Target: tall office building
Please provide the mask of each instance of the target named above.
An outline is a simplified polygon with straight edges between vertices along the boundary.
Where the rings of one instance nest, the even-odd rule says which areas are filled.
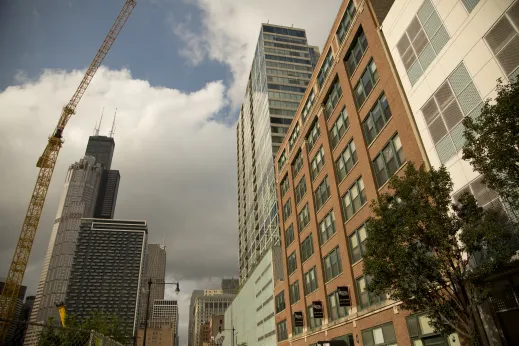
[[[97,164],[94,158],[90,156],[86,156],[79,161],[70,166],[67,173],[63,190],[46,254],[44,259],[43,266],[31,315],[31,322],[47,322],[49,317],[53,317],[56,322],[60,319],[55,305],[64,300],[70,274],[70,270],[74,254],[77,236],[82,217],[92,217],[94,213],[96,198],[99,188],[102,171],[101,165]],[[27,333],[27,341],[30,346],[37,343],[37,328],[30,327]]]
[[[326,340],[344,340],[347,345],[459,345],[459,337],[442,337],[431,328],[425,315],[402,310],[399,302],[392,301],[384,295],[374,295],[365,288],[371,279],[363,274],[363,258],[366,240],[369,236],[364,223],[373,215],[368,205],[382,193],[388,192],[388,180],[395,174],[401,174],[407,163],[412,162],[419,166],[427,161],[425,150],[418,136],[418,131],[380,28],[393,0],[344,0],[340,8],[305,96],[276,158],[276,177],[283,251],[284,279],[274,284],[276,329],[278,345],[307,345]],[[396,13],[408,13],[410,1],[401,1],[404,6]],[[350,303],[340,299],[346,290],[350,290]]]
[[[464,191],[471,191],[480,206],[504,207],[498,195],[483,184],[483,177],[467,162],[462,159],[462,149],[464,142],[462,120],[467,116],[475,118],[480,114],[483,100],[496,97],[497,78],[501,78],[504,83],[510,82],[519,76],[519,1],[515,0],[410,0],[395,0],[390,11],[382,23],[382,30],[409,103],[430,163],[435,168],[445,165],[453,181],[454,200]],[[494,319],[483,317],[485,329],[492,345],[519,344],[519,337],[516,326],[517,317],[513,318],[509,311],[514,310],[504,302],[506,300],[494,299],[490,305]]]
[[[179,338],[178,333],[178,308],[177,301],[173,300],[164,300],[160,299],[154,301],[151,314],[149,319],[146,336],[146,345],[153,346],[178,346],[178,342]],[[140,328],[137,335],[137,345],[142,345],[144,338],[144,328]]]
[[[317,47],[307,45],[306,32],[302,29],[283,27],[270,24],[263,24],[260,33],[245,95],[245,100],[242,105],[237,126],[237,154],[239,230],[239,251],[240,281],[245,281],[254,265],[278,235],[279,229],[276,201],[273,158],[278,150],[298,107],[310,79],[318,53]]]
[[[117,314],[129,332],[135,335],[139,322],[138,315],[140,298],[143,282],[148,229],[146,221],[95,219],[82,219],[76,245],[75,255],[72,263],[68,288],[65,299],[68,313],[75,314],[81,319],[87,318],[93,311],[100,310]]]
[[[145,269],[143,279],[143,283],[144,293],[141,297],[139,312],[140,323],[139,324],[140,328],[144,327],[146,320],[146,309],[148,294],[150,294],[150,299],[149,297],[150,304],[148,312],[148,316],[151,317],[154,304],[156,300],[163,300],[165,293],[165,285],[163,284],[165,281],[166,255],[166,248],[164,245],[156,244],[147,244],[147,252]],[[153,283],[150,292],[148,292],[148,281],[151,279]]]
[[[9,328],[6,338],[6,344],[11,345],[19,342],[19,335],[20,337],[19,329],[23,329],[24,325],[18,324],[18,325],[13,323]],[[16,320],[21,320],[21,316],[22,310],[24,306],[24,301],[25,295],[27,288],[26,286],[21,286],[18,297],[15,307],[14,315]],[[0,293],[3,289],[5,284],[5,278],[0,278]],[[23,338],[23,333],[22,336]]]
[[[226,278],[222,279],[221,286],[223,293],[234,294],[236,294],[236,292],[239,286],[239,280],[237,279],[232,278],[230,279],[224,279]]]
[[[204,290],[204,295],[195,297],[193,327],[193,334],[188,336],[192,339],[192,345],[197,346],[201,346],[202,326],[204,323],[208,323],[212,315],[224,315],[227,308],[231,303],[236,295],[234,294],[227,294],[223,293],[223,290]]]
[[[193,338],[195,319],[195,308],[196,298],[204,295],[204,290],[193,290],[192,293],[190,300],[189,310],[188,327],[188,346],[193,346]]]

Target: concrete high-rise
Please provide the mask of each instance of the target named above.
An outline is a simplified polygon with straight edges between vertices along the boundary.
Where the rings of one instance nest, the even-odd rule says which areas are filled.
[[[239,254],[240,282],[246,280],[255,264],[268,249],[273,240],[278,237],[279,225],[276,202],[273,158],[280,146],[306,89],[319,54],[317,47],[307,45],[306,30],[263,23],[260,33],[245,94],[244,101],[240,111],[237,127],[237,149],[239,236]]]
[[[25,327],[22,325],[18,325],[13,323],[9,328],[6,338],[6,344],[10,345],[12,344],[19,343],[19,339],[14,338],[20,336],[19,329]],[[14,313],[15,319],[21,319],[21,315],[24,305],[24,301],[25,295],[27,288],[26,286],[21,286],[16,304]],[[3,289],[5,284],[5,278],[0,278],[0,293]],[[23,338],[23,333],[22,336]]]
[[[178,346],[178,342],[179,338],[178,333],[178,324],[179,320],[178,309],[178,305],[176,300],[166,300],[158,299],[153,302],[152,312],[149,319],[146,337],[146,345],[153,346]],[[137,345],[142,345],[144,338],[144,329],[140,328],[137,335]]]
[[[60,319],[55,305],[65,299],[72,261],[74,254],[79,226],[83,217],[93,217],[96,199],[101,181],[102,167],[90,156],[86,156],[79,161],[70,166],[67,173],[63,190],[46,254],[44,259],[43,266],[31,315],[31,322],[47,322],[49,317],[54,317],[55,322]],[[37,328],[29,328],[27,334],[27,343],[31,345],[37,343]]]
[[[193,341],[193,337],[195,321],[195,310],[196,298],[204,295],[204,290],[193,290],[192,293],[190,300],[189,310],[188,327],[188,346],[194,346]]]
[[[223,293],[223,290],[204,290],[204,295],[195,297],[194,312],[193,325],[192,334],[188,336],[192,339],[192,346],[200,346],[201,344],[202,325],[210,321],[211,316],[216,315],[224,315],[226,310],[233,300],[235,296],[234,294],[227,294]]]
[[[226,278],[222,279],[221,286],[223,293],[234,294],[236,294],[236,292],[239,286],[239,280],[237,279],[232,278],[230,279],[224,279]]]
[[[138,315],[140,298],[142,290],[148,231],[146,221],[95,219],[82,219],[76,243],[75,255],[71,267],[69,283],[65,299],[68,313],[75,314],[81,319],[87,318],[93,311],[100,310],[117,314],[129,332],[135,335],[139,321]]]
[[[146,321],[146,309],[148,294],[150,294],[150,299],[149,297],[150,304],[148,312],[148,316],[151,317],[154,304],[156,300],[164,300],[165,286],[163,283],[165,282],[166,254],[166,250],[165,246],[157,244],[147,244],[147,252],[145,269],[143,279],[143,283],[144,293],[141,297],[139,312],[140,320],[139,326],[143,328]],[[151,292],[148,292],[148,282],[150,278],[153,283],[151,288]]]

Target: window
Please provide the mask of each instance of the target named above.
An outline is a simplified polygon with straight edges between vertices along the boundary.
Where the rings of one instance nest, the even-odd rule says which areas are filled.
[[[305,295],[307,295],[315,291],[318,287],[317,278],[316,268],[314,265],[314,267],[304,274],[304,289]]]
[[[304,262],[313,255],[314,252],[312,239],[311,234],[306,238],[305,238],[301,244],[301,262]]]
[[[284,320],[282,321],[277,323],[276,326],[278,342],[288,339],[288,333],[286,324],[286,320]]]
[[[332,127],[330,131],[331,146],[334,148],[338,145],[339,142],[342,138],[349,127],[349,121],[347,112],[345,107],[344,107]]]
[[[311,162],[310,171],[312,181],[315,179],[322,169],[324,165],[325,161],[324,160],[324,151],[322,145],[319,150],[316,153],[314,157]]]
[[[368,44],[365,36],[361,26],[358,32],[349,49],[345,57],[345,62],[348,74],[351,77],[359,64],[367,48]]]
[[[290,285],[289,289],[290,303],[293,304],[294,304],[299,301],[300,297],[299,285],[298,281],[295,281],[294,283]]]
[[[335,226],[335,220],[333,210],[331,210],[322,220],[319,224],[319,233],[320,241],[321,245],[325,243],[336,231]]]
[[[351,25],[353,18],[355,14],[355,7],[353,3],[353,0],[350,0],[350,1],[342,18],[336,33],[337,39],[340,45],[345,38],[349,28]]]
[[[294,250],[288,257],[287,260],[287,265],[288,273],[289,275],[293,273],[297,268],[296,254]]]
[[[284,149],[278,161],[278,170],[281,171],[286,161],[286,152]]]
[[[338,246],[330,252],[323,260],[324,274],[325,278],[325,282],[329,281],[339,275],[342,271],[341,263],[340,258],[339,248]]]
[[[285,232],[285,246],[288,247],[294,240],[294,233],[293,224],[290,224],[290,225]]]
[[[355,346],[355,345],[352,333],[331,339],[334,340],[341,340],[345,342],[346,344],[346,346]]]
[[[403,151],[400,139],[397,133],[386,145],[373,161],[373,165],[377,182],[378,187],[381,187],[406,161],[404,152]]]
[[[278,313],[284,310],[285,310],[285,302],[284,291],[282,291],[282,292],[275,296],[275,309],[276,313]]]
[[[350,251],[352,262],[353,263],[357,262],[362,258],[366,251],[365,246],[365,241],[367,237],[366,226],[365,224],[359,228],[352,233],[349,237]]]
[[[317,77],[319,87],[321,87],[329,72],[333,64],[334,59],[332,50],[331,47],[328,51],[328,52],[324,61],[323,62],[320,70]]]
[[[379,79],[379,75],[375,64],[372,58],[371,59],[357,84],[354,89],[354,96],[357,108],[360,108],[363,104],[367,97],[373,89],[374,86]]]
[[[397,346],[397,343],[394,328],[392,323],[389,323],[369,329],[367,329],[362,331],[362,339],[363,345],[368,346]]]
[[[365,118],[363,122],[363,126],[364,134],[366,141],[368,145],[372,143],[375,138],[380,132],[391,117],[392,115],[387,99],[384,93],[382,93],[378,100]]]
[[[514,75],[517,76],[519,72],[519,57],[517,53],[519,50],[519,4],[517,1],[485,36],[485,40],[495,56],[506,75],[510,76]],[[463,0],[464,4],[467,3],[477,2],[478,1],[472,0],[473,1]]]
[[[306,193],[306,185],[305,176],[303,176],[299,183],[297,185],[295,189],[295,197],[296,205],[301,201],[303,197]]]
[[[476,6],[479,2],[479,0],[462,0],[462,2],[465,7],[470,14],[472,11]]]
[[[309,114],[314,102],[315,96],[315,94],[313,90],[312,90],[309,95],[306,101],[302,111],[302,119],[303,123],[305,122]]]
[[[325,176],[323,180],[315,191],[314,193],[315,203],[315,209],[318,211],[324,204],[328,199],[330,196],[330,191],[329,184],[327,180],[327,176]]]
[[[307,136],[308,152],[310,152],[311,151],[320,135],[320,128],[318,120],[316,119],[314,123],[310,129],[308,134]]]
[[[401,38],[397,44],[397,49],[407,72],[411,85],[414,85],[448,41],[450,37],[434,7],[430,0],[425,0],[414,17]]]
[[[407,324],[409,335],[411,338],[413,345],[421,345],[448,346],[449,344],[447,338],[440,335],[435,331],[433,327],[430,323],[430,319],[424,314],[416,314],[407,317]]]
[[[352,139],[341,154],[339,158],[335,163],[338,181],[340,182],[346,177],[358,160],[357,155],[355,143]]]
[[[434,143],[436,151],[441,163],[444,164],[460,150],[461,150],[465,142],[464,133],[464,127],[462,123],[464,116],[469,116],[474,117],[478,116],[482,105],[482,99],[469,74],[463,63],[461,63],[425,104],[421,110],[429,132]]]
[[[322,319],[320,318],[314,318],[313,315],[313,310],[312,305],[311,305],[307,307],[308,327],[311,331],[312,330],[322,325]]]
[[[291,205],[291,201],[290,199],[284,204],[283,209],[283,219],[285,220],[290,216],[292,211]]]
[[[336,291],[327,296],[328,304],[328,311],[329,321],[333,321],[346,316],[348,315],[348,311],[346,307],[340,307],[339,305],[339,301],[338,292]]]
[[[296,177],[301,170],[303,165],[303,159],[301,149],[297,154],[292,164],[293,176]]]
[[[328,92],[328,93],[324,100],[324,109],[325,119],[329,119],[340,98],[342,97],[342,90],[340,84],[339,78],[337,77],[336,77]]]
[[[292,321],[293,331],[293,335],[297,335],[302,333],[303,331],[303,327],[300,326],[298,327],[295,326],[295,320],[293,312],[292,315]]]
[[[454,201],[458,202],[460,196],[465,192],[470,192],[475,198],[479,206],[485,208],[503,208],[501,201],[498,194],[494,191],[488,188],[483,182],[483,177],[482,175],[477,178],[461,189],[456,192],[453,197]]]
[[[348,220],[365,204],[367,200],[364,186],[362,177],[360,177],[350,188],[342,198],[342,202],[345,219]]]
[[[289,139],[289,149],[293,149],[292,148],[296,141],[299,134],[299,123],[296,123],[292,132]]]
[[[381,302],[385,300],[385,295],[383,294],[378,296],[371,293],[367,290],[367,286],[371,280],[369,276],[362,276],[356,279],[357,289],[358,300],[360,301],[360,309],[363,309],[373,305]]]
[[[286,174],[281,183],[281,191],[283,197],[288,191],[290,186],[289,183],[288,174],[287,176]]]
[[[298,215],[298,224],[299,232],[301,232],[308,224],[310,220],[309,212],[308,207],[308,202],[303,208]]]

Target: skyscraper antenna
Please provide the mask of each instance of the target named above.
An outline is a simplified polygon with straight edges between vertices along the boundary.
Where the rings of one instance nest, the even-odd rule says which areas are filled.
[[[94,136],[99,136],[100,127],[102,122],[104,112],[104,108],[103,106],[101,117],[99,123],[99,124],[95,130]]]
[[[113,138],[115,134],[115,124],[116,118],[117,108],[116,108],[113,121],[112,127],[110,132],[109,133],[109,137],[112,137]]]

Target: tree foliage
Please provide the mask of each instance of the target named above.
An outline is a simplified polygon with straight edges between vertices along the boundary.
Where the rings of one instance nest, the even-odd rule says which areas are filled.
[[[123,344],[133,344],[133,339],[132,334],[116,314],[100,311],[93,311],[89,317],[84,320],[80,320],[76,315],[72,314],[66,316],[65,321],[65,328],[56,326],[52,317],[50,317],[47,325],[41,332],[38,346],[51,346],[49,345],[72,346],[85,345],[89,342],[91,330]]]
[[[445,168],[427,171],[423,166],[417,170],[412,164],[408,164],[403,177],[394,176],[390,181],[391,194],[383,194],[371,205],[375,216],[368,221],[368,237],[366,241],[367,254],[364,258],[365,273],[373,278],[367,288],[373,294],[389,294],[392,300],[402,301],[404,308],[416,312],[426,312],[436,330],[444,335],[448,335],[455,331],[464,339],[476,345],[478,328],[477,306],[486,296],[485,276],[510,260],[518,246],[516,225],[510,222],[503,213],[497,210],[484,210],[478,206],[473,196],[469,194],[463,195],[456,206],[451,204],[452,182]]]
[[[519,211],[519,77],[513,83],[504,84],[499,79],[497,89],[497,96],[494,103],[490,100],[485,101],[480,115],[476,118],[466,117],[463,123],[465,130],[464,134],[466,141],[463,150],[463,159],[468,160],[479,173],[483,174],[486,185],[497,192],[508,201],[515,211]]]

